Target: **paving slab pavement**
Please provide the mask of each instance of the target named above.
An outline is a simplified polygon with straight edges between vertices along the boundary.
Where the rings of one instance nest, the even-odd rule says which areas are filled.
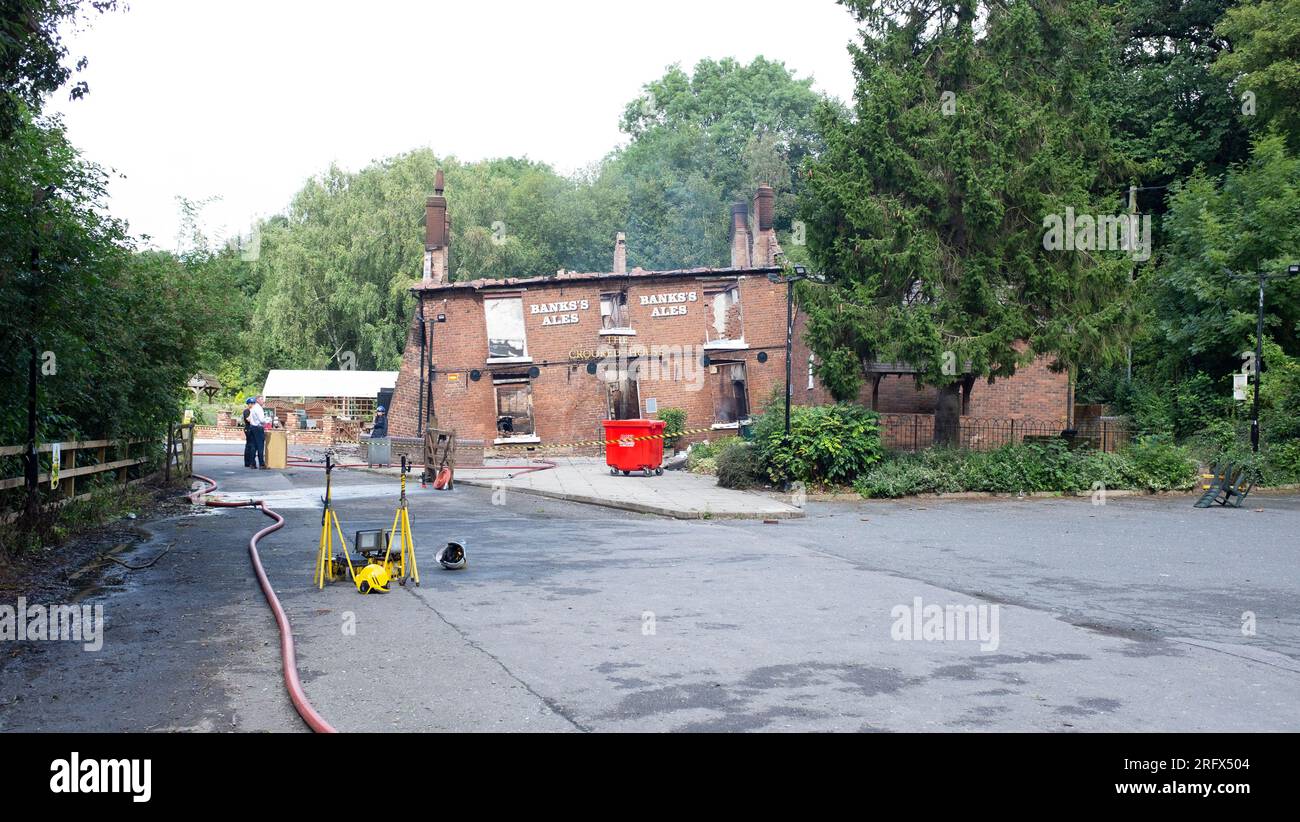
[[[803,509],[766,495],[718,487],[715,477],[669,470],[658,476],[612,474],[601,459],[575,457],[554,457],[547,460],[555,467],[525,472],[501,468],[457,468],[456,480],[467,485],[503,489],[553,498],[681,519],[795,519],[804,517]]]

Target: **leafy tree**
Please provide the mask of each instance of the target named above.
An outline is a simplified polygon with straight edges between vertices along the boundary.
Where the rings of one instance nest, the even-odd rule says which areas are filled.
[[[818,96],[780,64],[758,58],[747,67],[730,60],[701,62],[692,78],[676,68],[648,88],[658,102],[652,107],[630,104],[623,122],[633,144],[568,179],[544,164],[514,157],[466,163],[422,149],[375,163],[353,174],[334,167],[304,184],[284,214],[261,228],[260,258],[247,269],[212,251],[186,257],[187,267],[218,274],[230,297],[228,322],[246,310],[238,296],[256,288],[246,332],[214,341],[224,357],[243,356],[248,363],[234,368],[243,381],[259,381],[268,367],[323,367],[396,368],[412,308],[408,292],[421,267],[424,203],[437,170],[443,168],[451,207],[450,271],[453,280],[540,276],[557,270],[606,271],[611,267],[615,232],[627,232],[629,265],[666,268],[723,264],[727,260],[728,204],[737,197],[748,197],[758,182],[771,183],[779,190],[778,223],[793,216],[791,169],[817,146],[810,117]],[[206,239],[186,236],[191,247],[206,248]]]
[[[83,18],[87,9],[101,13],[117,9],[117,0],[94,0],[88,3],[81,0],[0,0],[0,139],[8,139],[24,119],[23,111],[38,112],[45,96],[60,88],[72,77],[74,70],[63,64],[69,53],[62,35]],[[81,79],[70,88],[70,98],[78,99],[89,91],[87,82]],[[76,60],[75,71],[80,72],[89,64],[86,57]]]
[[[1207,416],[1231,414],[1227,373],[1240,367],[1239,353],[1254,336],[1254,290],[1247,284],[1227,282],[1221,271],[1226,264],[1247,274],[1269,257],[1298,256],[1285,216],[1294,192],[1286,150],[1274,142],[1249,144],[1247,128],[1264,137],[1274,128],[1291,140],[1290,151],[1295,154],[1295,40],[1300,29],[1300,7],[1295,3],[1216,0],[1175,4],[1152,0],[1125,0],[1130,29],[1124,53],[1125,93],[1119,96],[1120,126],[1133,152],[1156,163],[1143,183],[1154,188],[1139,195],[1143,211],[1166,212],[1157,230],[1157,267],[1146,271],[1139,292],[1143,327],[1133,345],[1132,374],[1095,365],[1081,376],[1081,398],[1108,402],[1131,415],[1143,430],[1189,435],[1207,426]],[[1293,349],[1291,285],[1276,285],[1269,290],[1269,332]]]
[[[320,367],[397,368],[413,303],[408,291],[419,277],[423,247],[422,215],[438,168],[444,169],[452,223],[450,268],[453,280],[540,276],[563,268],[604,271],[610,268],[621,197],[604,182],[561,177],[545,164],[511,158],[465,163],[421,149],[379,162],[353,173],[334,168],[306,183],[283,216],[261,227],[260,255],[250,276],[259,283],[246,342],[262,372],[268,367]]]
[[[197,340],[207,330],[203,291],[193,288],[180,261],[165,252],[133,253],[123,223],[106,215],[104,171],[76,154],[56,121],[39,123],[22,119],[0,147],[0,231],[0,313],[11,321],[0,325],[0,391],[12,399],[27,397],[29,361],[34,351],[39,363],[37,436],[40,441],[125,435],[158,435],[166,421],[178,420],[180,389],[197,364]],[[0,442],[13,443],[26,440],[26,403],[14,400],[0,410]]]
[[[1200,369],[1220,378],[1242,366],[1241,352],[1251,348],[1256,325],[1256,284],[1227,278],[1224,268],[1250,275],[1258,270],[1279,271],[1300,258],[1300,160],[1288,151],[1282,135],[1275,133],[1255,140],[1249,161],[1231,169],[1221,181],[1199,172],[1174,189],[1165,223],[1169,240],[1158,267],[1146,281],[1153,298],[1155,324],[1150,355],[1164,380],[1182,380]],[[1267,293],[1265,330],[1290,356],[1300,353],[1300,279],[1271,282]]]
[[[1212,174],[1222,173],[1231,164],[1245,158],[1248,149],[1247,120],[1225,77],[1211,69],[1216,59],[1229,51],[1229,40],[1215,29],[1235,0],[1200,0],[1172,3],[1165,0],[1115,0],[1122,34],[1119,69],[1109,98],[1116,111],[1115,131],[1130,153],[1141,162],[1139,200],[1143,212],[1164,212],[1165,185],[1183,178],[1200,166]]]
[[[813,264],[827,275],[834,289],[808,291],[809,340],[819,355],[819,375],[840,399],[855,395],[867,360],[902,360],[917,367],[919,380],[953,390],[960,375],[942,372],[945,351],[976,375],[992,378],[1010,375],[1028,356],[1050,353],[1062,368],[1121,355],[1132,320],[1128,309],[1132,260],[1120,252],[1063,252],[1044,249],[1045,218],[1066,212],[1104,214],[1116,212],[1115,181],[1134,166],[1112,131],[1113,114],[1107,106],[1117,64],[1116,11],[1086,0],[1050,4],[844,0],[861,25],[862,40],[851,47],[857,81],[854,110],[847,114],[825,105],[817,115],[826,150],[807,164],[807,182],[801,202]]]
[[[1293,151],[1300,151],[1300,109],[1296,106],[1300,97],[1300,0],[1242,0],[1229,9],[1216,27],[1216,33],[1232,42],[1232,50],[1220,54],[1214,68],[1219,76],[1231,80],[1238,95],[1254,94],[1262,130],[1274,123],[1285,134]]]
[[[724,264],[728,259],[728,206],[737,200],[748,201],[758,183],[770,183],[777,191],[775,223],[779,231],[790,230],[799,183],[792,171],[820,148],[813,114],[821,99],[811,88],[811,78],[798,78],[780,62],[758,57],[746,66],[732,59],[699,61],[691,75],[674,65],[661,78],[646,85],[644,95],[626,105],[621,127],[631,138],[631,143],[607,159],[601,178],[626,193],[622,219],[629,237],[629,265],[658,268]]]

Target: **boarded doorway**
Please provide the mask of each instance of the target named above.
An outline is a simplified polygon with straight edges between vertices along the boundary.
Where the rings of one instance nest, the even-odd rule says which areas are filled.
[[[607,418],[616,420],[640,418],[640,402],[638,381],[633,378],[628,369],[610,369],[605,372],[607,408]]]
[[[531,383],[527,377],[505,377],[494,380],[497,413],[496,426],[498,438],[530,437],[535,435]]]

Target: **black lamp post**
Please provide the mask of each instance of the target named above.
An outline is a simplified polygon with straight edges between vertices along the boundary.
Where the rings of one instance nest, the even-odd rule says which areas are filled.
[[[805,266],[794,265],[792,274],[784,276],[774,273],[768,273],[768,280],[775,284],[787,284],[787,315],[785,349],[785,395],[784,418],[784,435],[787,441],[790,435],[792,366],[793,312],[793,287],[795,282],[809,279],[820,282],[822,278],[818,275],[810,274]]]
[[[1264,324],[1265,288],[1267,281],[1288,278],[1300,275],[1300,264],[1290,264],[1285,271],[1274,274],[1268,274],[1261,269],[1256,273],[1258,287],[1257,298],[1257,322],[1255,355],[1253,368],[1255,389],[1252,406],[1251,437],[1252,451],[1257,454],[1259,449],[1260,429],[1259,421],[1260,413],[1260,393],[1263,363],[1262,343]],[[1229,277],[1240,280],[1247,279],[1248,275],[1240,275],[1228,270]]]

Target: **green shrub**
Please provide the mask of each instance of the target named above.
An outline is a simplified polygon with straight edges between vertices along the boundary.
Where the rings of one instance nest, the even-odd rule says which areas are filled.
[[[1300,440],[1292,440],[1268,445],[1261,451],[1264,457],[1265,480],[1267,484],[1273,485],[1288,484],[1300,482]]]
[[[1264,346],[1264,369],[1262,373],[1261,403],[1266,410],[1261,415],[1262,434],[1264,442],[1280,443],[1286,440],[1300,439],[1300,358],[1290,357],[1271,339],[1266,338]]]
[[[1184,450],[1161,440],[1144,440],[1117,454],[1086,449],[1070,450],[1063,441],[1036,442],[1012,444],[987,452],[936,448],[913,454],[891,455],[875,465],[853,485],[856,491],[866,497],[895,497],[914,494],[974,491],[1003,493],[1086,492],[1100,485],[1108,489],[1127,488],[1154,491],[1188,488],[1194,482],[1196,465]],[[1300,448],[1295,456],[1300,461]]]
[[[1196,479],[1196,464],[1191,458],[1186,448],[1175,445],[1160,437],[1144,437],[1131,445],[1123,452],[1131,464],[1131,479],[1136,487],[1156,491],[1190,488]]]
[[[935,492],[939,479],[939,473],[934,469],[923,464],[918,460],[907,458],[883,460],[874,466],[854,483],[855,490],[864,497],[873,498],[892,498],[923,493]]]
[[[1287,440],[1279,442],[1263,441],[1259,455],[1252,453],[1248,439],[1243,437],[1222,447],[1204,447],[1196,449],[1194,453],[1206,468],[1228,464],[1247,467],[1258,485],[1268,486],[1300,483],[1300,440]]]
[[[807,483],[850,484],[880,459],[883,452],[880,439],[878,415],[860,405],[844,403],[820,406],[796,406],[791,409],[791,428],[789,442],[784,437],[783,408],[775,408],[759,417],[755,424],[754,439],[761,468],[773,482],[800,481]]]
[[[716,458],[730,443],[743,441],[737,436],[726,436],[713,441],[704,441],[693,443],[690,447],[687,464],[688,470],[697,473],[706,473],[711,474],[716,472]]]
[[[726,443],[716,457],[716,469],[719,486],[734,489],[750,488],[760,484],[764,478],[755,446],[742,440],[733,440]]]
[[[959,481],[966,490],[998,492],[1028,492],[1044,490],[1075,490],[1080,482],[1077,471],[1073,470],[1071,453],[1063,441],[1057,440],[1049,443],[1030,443],[1010,444],[988,452],[972,452],[962,466]]]
[[[1233,450],[1248,437],[1248,424],[1243,420],[1239,422],[1231,419],[1216,419],[1207,422],[1203,428],[1188,439],[1187,444],[1195,456],[1215,455],[1221,452]]]
[[[1105,489],[1129,488],[1134,486],[1130,459],[1120,453],[1085,450],[1076,453],[1079,484],[1068,490],[1079,491],[1089,491],[1096,487],[1096,483],[1100,483]]]
[[[679,436],[685,427],[686,411],[680,408],[663,408],[656,413],[657,419],[665,422],[664,435],[666,440],[672,440]]]
[[[717,475],[717,458],[714,456],[706,456],[691,461],[688,466],[688,470],[693,473],[713,475]]]

